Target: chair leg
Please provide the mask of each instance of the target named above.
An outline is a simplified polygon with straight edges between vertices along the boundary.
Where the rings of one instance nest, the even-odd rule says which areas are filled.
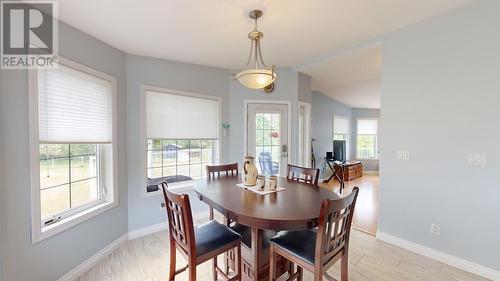
[[[348,281],[348,254],[345,254],[341,259],[341,281]]]
[[[213,273],[213,280],[216,281],[218,278],[217,269],[216,271],[217,263],[217,257],[216,255],[213,259],[213,269],[212,267]]]
[[[241,243],[238,243],[238,245],[236,251],[237,251],[236,258],[236,264],[235,269],[236,267],[236,273],[238,277],[237,276],[237,281],[241,281],[242,279],[241,261]]]
[[[298,271],[297,281],[302,281],[303,279],[303,271],[302,267],[301,267],[297,265],[297,273]]]
[[[214,218],[214,210],[211,206],[209,209],[209,220],[213,220]]]
[[[196,264],[193,260],[193,262],[189,262],[188,273],[188,281],[196,281]]]
[[[270,246],[270,254],[269,259],[270,257],[269,264],[269,279],[270,281],[274,281],[276,277],[275,278],[276,272],[276,255],[274,249],[275,245],[271,243]]]
[[[169,281],[174,281],[175,277],[176,265],[176,249],[174,244],[172,243],[170,243],[170,257],[169,276]]]

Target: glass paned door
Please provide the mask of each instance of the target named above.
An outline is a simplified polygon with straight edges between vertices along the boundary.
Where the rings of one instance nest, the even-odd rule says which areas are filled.
[[[288,132],[287,105],[275,104],[248,104],[248,116],[247,149],[247,154],[255,157],[255,162],[260,174],[285,175],[286,166],[288,162]]]

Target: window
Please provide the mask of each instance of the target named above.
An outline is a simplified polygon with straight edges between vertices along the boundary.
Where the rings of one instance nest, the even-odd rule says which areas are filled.
[[[113,109],[116,83],[114,78],[73,62],[61,58],[58,69],[44,70],[35,70],[30,73],[30,92],[31,96],[30,109],[32,121],[31,136],[33,151],[32,182],[32,189],[34,201],[32,207],[33,241],[37,242],[72,226],[81,221],[115,206],[114,152],[113,148],[114,130],[113,126],[114,114]]]
[[[344,140],[346,143],[346,157],[350,158],[349,157],[349,151],[350,129],[350,121],[348,117],[338,116],[334,116],[333,119],[333,140]]]
[[[357,119],[357,143],[356,147],[357,159],[378,159],[378,145],[377,141],[378,125],[378,119]]]
[[[169,182],[171,186],[175,186],[175,182],[179,182],[206,177],[206,166],[218,164],[219,158],[220,98],[161,89],[145,87],[146,134],[146,189],[147,193],[159,191],[158,185],[163,181]]]

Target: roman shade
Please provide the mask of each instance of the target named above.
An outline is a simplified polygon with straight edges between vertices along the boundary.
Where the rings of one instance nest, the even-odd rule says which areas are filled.
[[[349,119],[347,118],[334,116],[334,134],[348,134],[349,132]]]
[[[39,124],[39,142],[45,143],[112,143],[112,108],[113,82],[67,66],[60,64],[57,70],[38,70],[38,102]]]
[[[220,115],[220,103],[217,99],[204,98],[165,92],[146,90],[146,133],[148,139],[219,139]]]
[[[359,119],[357,122],[357,134],[364,135],[376,135],[378,130],[378,120],[374,119]]]

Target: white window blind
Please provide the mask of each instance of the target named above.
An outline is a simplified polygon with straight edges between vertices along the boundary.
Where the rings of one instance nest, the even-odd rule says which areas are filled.
[[[148,90],[146,93],[146,117],[147,139],[219,139],[220,115],[220,109],[219,101],[215,100],[153,91]]]
[[[364,135],[376,135],[378,130],[378,120],[372,119],[361,119],[357,121],[357,134]]]
[[[60,64],[58,70],[38,70],[38,100],[39,122],[39,142],[60,143],[112,143],[112,82],[78,70]]]
[[[347,118],[340,117],[334,116],[334,134],[348,134],[349,132],[349,119]]]

